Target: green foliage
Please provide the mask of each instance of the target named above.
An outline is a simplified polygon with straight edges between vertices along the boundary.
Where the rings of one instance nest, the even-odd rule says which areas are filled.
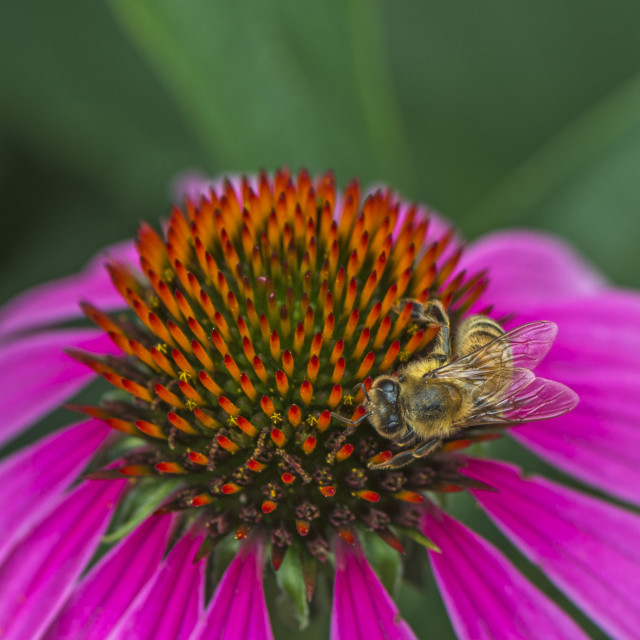
[[[139,479],[135,491],[129,492],[119,504],[113,520],[110,525],[109,530],[102,538],[102,542],[110,545],[114,544],[129,534],[159,507],[179,485],[179,481],[169,481],[161,483],[154,482],[149,479]]]
[[[412,1],[401,3],[362,0],[317,2],[222,2],[165,0],[51,3],[8,1],[0,9],[4,35],[0,42],[0,78],[4,90],[0,108],[0,176],[5,208],[0,224],[2,270],[0,300],[46,277],[71,272],[101,245],[133,234],[137,219],[166,216],[171,178],[182,169],[199,168],[209,173],[303,165],[314,171],[333,168],[342,182],[357,174],[366,182],[386,180],[410,197],[432,203],[473,236],[501,225],[530,225],[564,234],[621,284],[638,285],[638,258],[631,244],[638,230],[639,192],[632,167],[640,154],[639,5],[633,0],[599,3],[570,0],[517,3],[502,1],[448,3]]]
[[[296,548],[292,547],[286,554],[276,574],[276,578],[281,591],[278,598],[280,604],[279,608],[289,617],[297,629],[301,631],[305,630],[309,624],[309,606],[300,558]]]

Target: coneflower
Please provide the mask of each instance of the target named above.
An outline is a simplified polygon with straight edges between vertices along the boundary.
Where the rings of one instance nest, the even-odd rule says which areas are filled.
[[[363,194],[356,180],[339,193],[331,173],[313,179],[303,170],[296,176],[283,172],[196,186],[160,232],[143,223],[136,242],[116,248],[79,275],[35,289],[7,304],[0,316],[4,424],[1,435],[7,440],[65,401],[97,375],[113,387],[91,403],[66,406],[90,417],[13,455],[1,464],[0,623],[3,638],[272,638],[262,583],[267,558],[284,588],[312,602],[317,580],[334,580],[332,638],[415,637],[367,561],[366,551],[384,543],[400,557],[425,547],[456,632],[462,638],[586,638],[569,616],[521,576],[500,552],[445,513],[439,496],[468,489],[505,534],[599,625],[614,637],[639,637],[637,518],[632,512],[539,478],[524,478],[516,467],[477,457],[485,443],[504,435],[500,425],[463,430],[444,440],[431,454],[398,469],[377,469],[401,449],[369,426],[363,400],[373,380],[427,354],[440,328],[412,322],[414,306],[435,299],[445,305],[454,330],[468,313],[488,313],[511,328],[534,320],[553,320],[561,327],[557,343],[535,373],[571,386],[582,399],[575,412],[540,424],[520,426],[510,433],[562,469],[617,497],[638,503],[637,426],[634,385],[640,381],[640,300],[636,294],[612,291],[561,243],[538,234],[500,233],[464,250],[453,229],[425,208],[406,204],[386,188]],[[239,551],[220,578],[217,556],[234,544]],[[76,303],[95,328],[54,327],[77,317]],[[115,546],[83,576],[102,538]]]

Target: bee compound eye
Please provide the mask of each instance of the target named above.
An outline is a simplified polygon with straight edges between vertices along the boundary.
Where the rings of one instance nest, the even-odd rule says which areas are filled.
[[[380,390],[386,394],[390,394],[391,395],[396,394],[399,387],[398,383],[393,380],[385,379],[380,382],[377,386]]]
[[[399,430],[400,426],[399,422],[394,419],[390,419],[392,420],[387,421],[385,425],[383,430],[386,435],[393,435]]]

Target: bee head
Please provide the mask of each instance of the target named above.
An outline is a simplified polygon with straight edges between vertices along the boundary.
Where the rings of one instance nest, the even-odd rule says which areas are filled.
[[[400,385],[397,381],[390,377],[381,377],[374,382],[369,393],[375,398],[377,402],[383,402],[391,404],[395,404],[397,402],[400,391]]]
[[[385,437],[390,438],[396,437],[403,427],[399,412],[397,403],[400,392],[400,385],[398,381],[393,378],[387,376],[383,376],[375,380],[369,391],[365,406],[366,410],[371,413],[369,420],[379,434]]]

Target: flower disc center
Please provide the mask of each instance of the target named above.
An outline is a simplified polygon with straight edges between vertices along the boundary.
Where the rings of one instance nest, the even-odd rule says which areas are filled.
[[[276,565],[297,534],[310,554],[324,560],[331,530],[352,541],[355,524],[377,531],[393,548],[402,548],[389,526],[411,527],[419,516],[415,506],[424,490],[448,490],[472,481],[458,473],[456,464],[440,454],[395,471],[371,470],[368,465],[390,457],[393,446],[364,420],[362,383],[366,388],[377,375],[392,372],[429,349],[439,327],[419,327],[411,321],[413,303],[438,298],[447,308],[454,324],[486,288],[485,276],[455,273],[460,254],[451,234],[423,210],[402,205],[390,192],[376,192],[364,198],[356,181],[339,197],[330,173],[313,183],[305,171],[292,178],[285,170],[270,178],[265,175],[233,185],[228,181],[197,202],[187,201],[184,212],[174,208],[164,237],[144,224],[137,240],[142,276],[117,263],[109,266],[112,279],[133,313],[111,317],[86,304],[86,315],[103,328],[122,351],[122,357],[96,358],[76,353],[121,392],[121,397],[104,399],[101,408],[90,410],[117,429],[140,440],[111,475],[181,479],[181,489],[162,510],[200,510],[209,525],[209,544],[231,531],[243,538],[257,522],[269,529]]]

